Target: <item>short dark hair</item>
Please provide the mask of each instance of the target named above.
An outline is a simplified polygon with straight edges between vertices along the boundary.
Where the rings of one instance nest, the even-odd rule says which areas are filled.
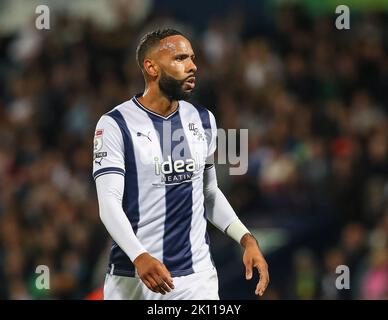
[[[150,32],[146,33],[140,40],[136,50],[136,59],[139,66],[143,71],[143,63],[146,56],[149,50],[159,44],[161,40],[170,36],[179,35],[184,36],[182,33],[174,29],[167,28],[165,29],[160,29]]]

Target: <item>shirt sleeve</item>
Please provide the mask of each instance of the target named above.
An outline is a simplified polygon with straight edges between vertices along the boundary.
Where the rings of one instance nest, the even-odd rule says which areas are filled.
[[[215,118],[212,112],[208,111],[209,112],[210,128],[208,135],[210,136],[210,142],[209,142],[207,158],[206,159],[205,170],[212,168],[214,165],[214,155],[217,145],[217,126]]]
[[[115,120],[104,114],[97,123],[94,137],[93,154],[93,178],[96,179],[100,176],[110,173],[125,175],[125,153],[123,139],[121,131]]]
[[[124,190],[124,179],[122,176],[114,174],[101,175],[103,176],[96,180],[96,185],[99,207],[101,221],[102,221],[112,238],[126,254],[132,262],[142,253],[147,252],[136,236],[128,219],[122,208],[122,201]]]
[[[218,187],[215,167],[209,169],[204,171],[204,201],[206,210],[207,218],[212,224],[222,231],[225,232],[230,224],[238,219],[237,215],[228,201],[222,192]]]

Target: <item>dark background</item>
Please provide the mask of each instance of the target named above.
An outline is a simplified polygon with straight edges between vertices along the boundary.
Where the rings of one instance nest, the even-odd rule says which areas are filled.
[[[141,34],[158,27],[174,27],[188,35],[197,56],[198,85],[192,101],[213,110],[219,127],[227,129],[249,129],[249,170],[245,176],[229,176],[227,164],[217,166],[219,185],[242,220],[259,239],[269,263],[271,282],[264,299],[388,299],[388,120],[388,7],[381,1],[347,1],[351,14],[350,30],[335,29],[335,2],[285,1],[127,1],[2,1],[0,5],[0,299],[83,299],[103,284],[110,240],[99,218],[95,188],[91,173],[94,126],[101,115],[143,89],[143,80],[134,58],[136,44]],[[224,299],[255,299],[253,282],[245,282],[241,250],[236,242],[209,226],[213,253],[220,280],[220,296]],[[50,30],[36,30],[35,25],[35,6],[46,3],[50,9]],[[50,290],[37,290],[35,267],[41,264],[50,267]],[[335,289],[336,267],[343,264],[350,268],[350,290]]]

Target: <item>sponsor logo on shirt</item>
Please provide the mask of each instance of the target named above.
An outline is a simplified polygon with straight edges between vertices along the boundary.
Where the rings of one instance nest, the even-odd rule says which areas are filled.
[[[101,166],[101,163],[103,159],[107,156],[107,152],[97,152],[95,153],[94,154],[94,162],[99,165]]]
[[[137,136],[140,137],[142,137],[140,136],[147,138],[151,143],[152,141],[150,137],[150,132],[151,134],[150,130],[147,135],[141,132],[137,132]]]
[[[198,156],[194,159],[190,158],[184,160],[182,159],[177,160],[173,161],[171,157],[172,156],[168,156],[166,161],[160,162],[159,157],[155,157],[154,160],[155,175],[160,176],[162,185],[169,184],[178,184],[192,180],[195,178],[195,173],[199,171],[200,167]]]

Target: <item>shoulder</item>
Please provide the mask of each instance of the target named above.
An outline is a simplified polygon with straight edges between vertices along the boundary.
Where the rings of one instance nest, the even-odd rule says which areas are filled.
[[[122,117],[124,113],[123,114],[124,109],[129,107],[133,104],[132,100],[128,100],[114,107],[108,111],[100,117],[97,124],[104,125],[109,125],[115,127],[117,127],[117,123],[116,119],[121,116]]]
[[[204,124],[208,124],[212,126],[214,126],[216,122],[214,114],[207,108],[203,106],[195,104],[195,105],[189,102],[180,99],[179,104],[180,102],[180,107],[186,109],[190,110],[191,112],[195,112],[199,113],[201,120]]]
[[[180,100],[179,103],[181,107],[187,109],[196,110],[197,112],[204,113],[211,113],[211,111],[207,108],[203,106],[196,104],[194,104],[184,100]]]
[[[120,133],[120,128],[116,120],[114,115],[117,110],[118,109],[114,108],[113,109],[106,113],[101,116],[98,121],[96,125],[95,134],[99,132],[104,134],[105,136],[109,135],[115,135]]]
[[[126,101],[114,107],[103,115],[102,117],[105,116],[107,116],[111,118],[115,118],[115,117],[118,113],[124,115],[125,111],[126,110],[132,108],[134,105],[133,99],[131,99]]]

